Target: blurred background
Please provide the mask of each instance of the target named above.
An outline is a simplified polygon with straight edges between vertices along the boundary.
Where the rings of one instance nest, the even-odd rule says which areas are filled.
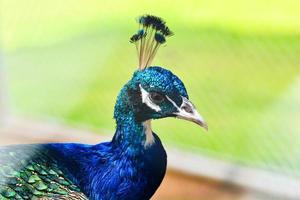
[[[33,121],[43,121],[43,125],[38,126],[38,131],[55,122],[74,129],[83,129],[98,134],[105,139],[114,132],[113,109],[116,97],[120,89],[129,79],[137,66],[137,58],[134,45],[129,43],[129,38],[137,29],[136,16],[147,13],[157,15],[165,19],[175,34],[159,52],[153,64],[168,68],[183,80],[193,101],[209,124],[209,132],[206,133],[193,124],[169,119],[154,121],[153,128],[172,152],[169,176],[160,193],[155,199],[165,199],[176,194],[172,199],[210,199],[217,193],[216,199],[276,199],[288,199],[290,193],[294,199],[300,199],[299,191],[300,185],[292,187],[281,196],[272,190],[284,190],[279,184],[296,183],[300,176],[300,14],[300,0],[271,0],[267,1],[251,0],[240,1],[236,0],[219,1],[215,0],[161,1],[157,0],[145,1],[130,0],[122,1],[88,0],[65,1],[53,0],[2,0],[0,9],[1,17],[0,33],[2,38],[0,49],[0,117],[4,123],[15,117]],[[186,167],[176,166],[176,159],[172,159],[173,154],[179,161],[183,158],[177,155],[192,155],[186,161]],[[260,186],[266,172],[270,177],[279,176],[278,183],[269,185],[268,181],[275,183],[266,177],[266,185]],[[22,124],[15,127],[13,132],[23,132],[22,127],[29,127],[22,119]],[[241,170],[242,182],[238,176],[230,177],[236,170]],[[269,195],[248,196],[249,193],[265,193]],[[223,164],[233,167],[222,173]],[[253,178],[252,182],[242,178],[245,174]],[[251,176],[243,169],[251,169]],[[234,184],[230,188],[222,183]],[[30,128],[33,132],[37,132],[37,128]],[[206,167],[216,171],[206,171]],[[200,163],[203,157],[205,165]]]

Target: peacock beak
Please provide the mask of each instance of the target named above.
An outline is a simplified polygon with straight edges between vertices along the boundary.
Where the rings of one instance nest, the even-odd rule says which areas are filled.
[[[182,101],[183,99],[181,106],[176,108],[178,111],[174,113],[176,116],[178,118],[186,120],[191,121],[199,125],[205,129],[206,130],[208,130],[208,126],[206,122],[205,122],[203,118],[198,112],[195,107],[192,103],[192,102],[187,99],[188,98],[182,97]]]

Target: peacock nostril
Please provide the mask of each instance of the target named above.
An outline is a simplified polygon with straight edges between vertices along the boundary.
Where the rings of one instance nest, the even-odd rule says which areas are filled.
[[[194,114],[193,113],[193,108],[191,106],[185,105],[181,107],[183,108],[182,109],[188,113]]]

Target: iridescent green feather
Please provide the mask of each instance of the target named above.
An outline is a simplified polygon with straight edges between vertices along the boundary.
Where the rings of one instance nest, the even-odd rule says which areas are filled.
[[[87,199],[80,191],[80,189],[69,179],[65,170],[61,168],[55,160],[48,155],[46,150],[40,146],[30,145],[18,146],[4,147],[0,148],[0,200],[22,199],[45,199],[83,199],[81,200]]]

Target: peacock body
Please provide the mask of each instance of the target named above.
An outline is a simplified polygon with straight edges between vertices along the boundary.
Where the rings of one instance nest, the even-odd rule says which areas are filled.
[[[164,21],[157,17],[149,15],[144,15],[138,19],[140,30],[131,37],[131,42],[135,43],[139,57],[139,69],[134,72],[133,76],[120,92],[115,105],[114,117],[117,125],[113,139],[109,142],[93,145],[69,143],[62,143],[40,144],[7,146],[0,148],[0,200],[13,199],[80,199],[103,200],[145,200],[150,199],[162,181],[166,172],[167,156],[163,146],[158,136],[151,130],[151,120],[169,117],[176,117],[192,121],[207,129],[204,121],[190,101],[183,82],[171,72],[161,67],[148,67],[152,60],[159,46],[165,42],[165,37],[173,34],[166,25]]]

